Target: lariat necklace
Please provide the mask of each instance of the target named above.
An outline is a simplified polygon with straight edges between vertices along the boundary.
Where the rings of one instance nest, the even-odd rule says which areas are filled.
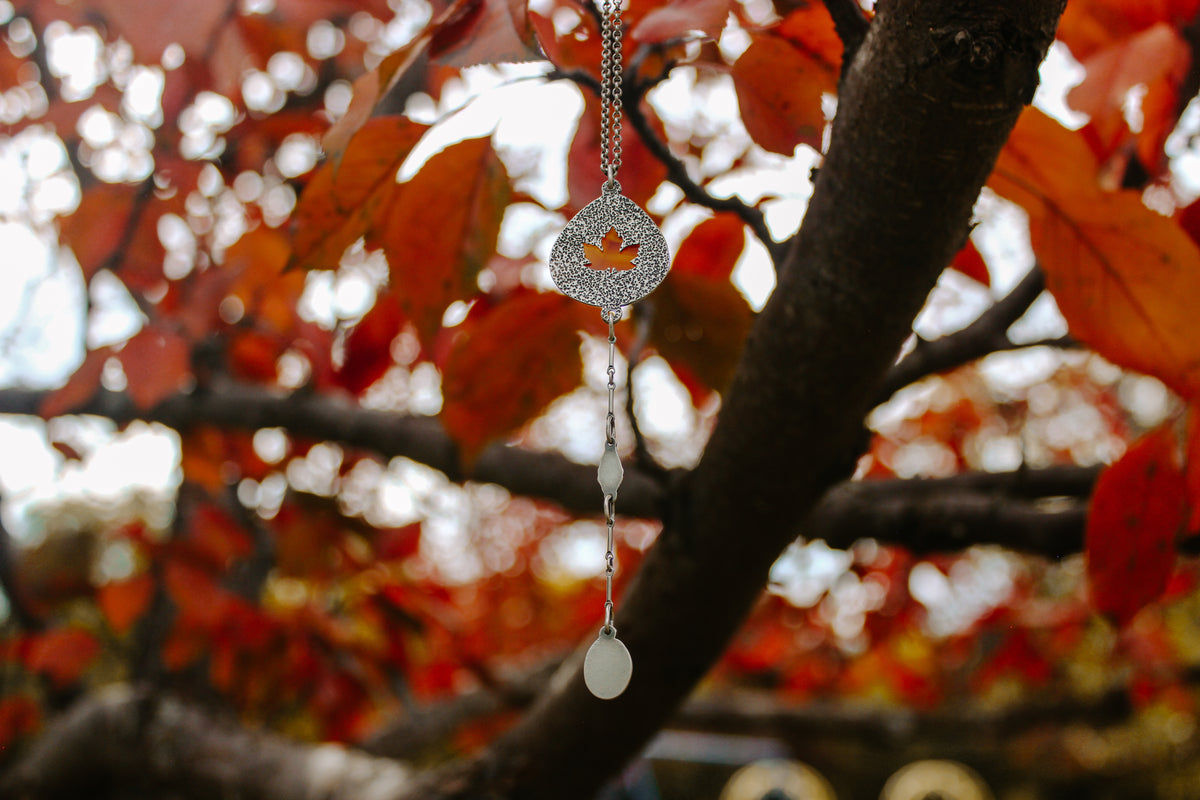
[[[622,69],[622,43],[621,0],[603,0],[600,9],[602,24],[601,72],[601,168],[605,178],[600,195],[565,225],[550,254],[549,267],[554,282],[564,294],[578,301],[598,307],[608,328],[607,411],[603,454],[599,460],[598,479],[602,491],[607,530],[604,621],[584,660],[584,678],[588,689],[599,699],[612,699],[623,693],[632,675],[632,659],[625,645],[617,638],[612,595],[613,576],[616,570],[614,538],[617,493],[624,473],[617,451],[615,407],[616,322],[622,317],[622,308],[645,297],[661,283],[670,268],[669,252],[661,232],[646,212],[623,195],[616,179],[621,163]]]

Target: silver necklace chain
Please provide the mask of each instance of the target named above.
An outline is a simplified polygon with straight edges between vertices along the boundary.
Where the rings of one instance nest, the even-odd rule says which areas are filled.
[[[623,31],[621,17],[621,0],[603,0],[600,10],[602,19],[601,98],[601,167],[609,182],[615,181],[621,164],[622,73],[623,69],[622,50]]]
[[[601,468],[599,477],[604,495],[604,508],[607,530],[607,545],[605,575],[606,583],[606,593],[604,621],[604,630],[613,630],[614,609],[612,595],[613,576],[616,570],[614,539],[616,491],[620,481],[619,476],[614,487]],[[607,379],[608,405],[606,420],[605,454],[601,459],[608,458],[610,468],[613,461],[617,464],[616,469],[622,471],[616,456],[615,413],[615,353],[616,347],[615,324],[620,315],[620,309],[604,309],[602,313],[609,326]]]

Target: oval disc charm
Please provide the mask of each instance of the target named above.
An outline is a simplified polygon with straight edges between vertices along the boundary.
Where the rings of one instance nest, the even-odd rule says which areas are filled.
[[[632,303],[646,296],[663,281],[670,267],[669,253],[662,234],[649,215],[632,201],[620,194],[620,186],[615,180],[605,183],[600,197],[586,205],[562,230],[551,252],[549,267],[554,282],[563,293],[581,302],[603,308],[618,308]]]
[[[620,695],[628,685],[632,672],[632,662],[630,654],[624,644],[617,638],[615,629],[609,629],[607,633],[603,627],[597,639],[590,647],[586,655],[584,665],[584,677],[586,686],[593,695],[600,699],[612,699]]]

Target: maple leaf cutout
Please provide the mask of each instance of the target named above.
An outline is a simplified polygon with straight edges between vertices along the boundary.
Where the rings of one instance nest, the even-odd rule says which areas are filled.
[[[636,266],[633,262],[638,254],[639,246],[635,244],[623,247],[623,238],[611,227],[603,238],[600,247],[585,242],[583,246],[585,265],[599,271],[610,270],[622,271],[631,269]]]

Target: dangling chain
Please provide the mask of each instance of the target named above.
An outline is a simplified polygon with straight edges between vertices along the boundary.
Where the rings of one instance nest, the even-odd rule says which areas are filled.
[[[622,43],[621,0],[604,0],[601,7],[602,23],[601,100],[601,134],[602,138],[601,155],[601,168],[610,182],[615,180],[621,164],[622,69]]]
[[[604,495],[604,507],[607,529],[607,545],[605,574],[606,582],[605,619],[604,628],[611,631],[613,626],[614,607],[612,597],[613,577],[616,569],[614,547],[615,503],[617,486],[613,486],[604,473],[606,466],[610,469],[616,456],[615,415],[614,411],[615,395],[615,323],[620,316],[620,309],[603,309],[602,314],[609,326],[607,375],[608,405],[606,424],[605,452],[602,461],[599,478]],[[616,459],[617,470],[621,470],[619,459]],[[608,458],[608,464],[602,463]],[[619,485],[620,477],[615,481]]]

